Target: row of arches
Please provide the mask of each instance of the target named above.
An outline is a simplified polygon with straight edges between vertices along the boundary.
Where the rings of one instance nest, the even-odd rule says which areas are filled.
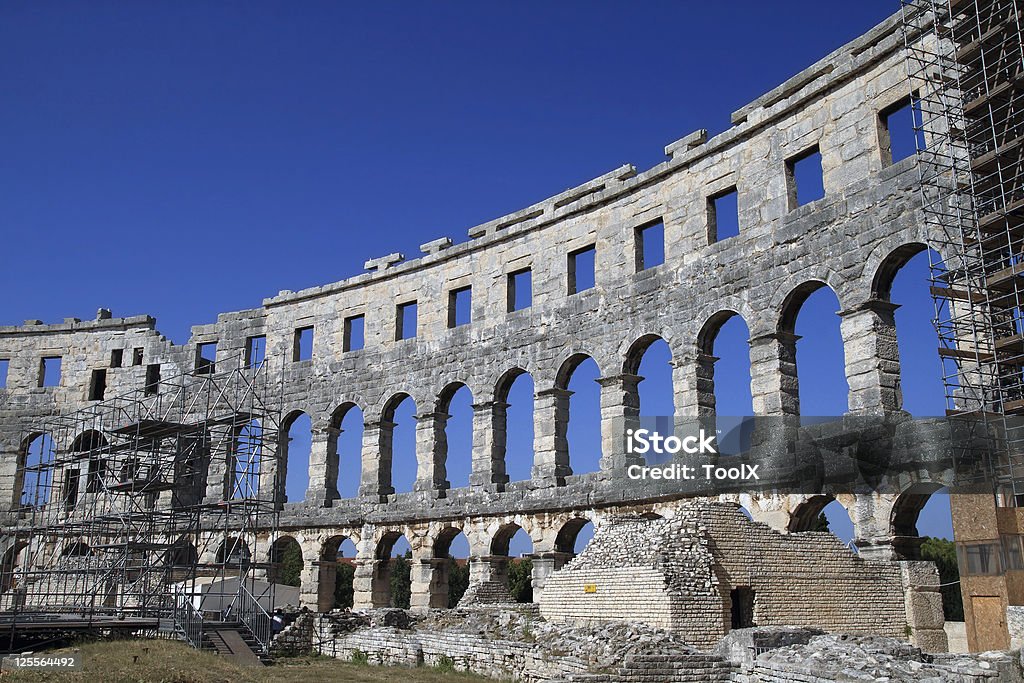
[[[599,470],[608,445],[601,435],[605,383],[618,383],[627,396],[618,412],[644,415],[717,414],[724,419],[789,410],[840,415],[850,408],[847,378],[853,364],[844,354],[844,336],[837,297],[824,281],[810,281],[786,295],[777,327],[783,348],[776,370],[793,378],[768,388],[777,398],[769,400],[761,376],[752,381],[753,339],[740,311],[726,308],[707,318],[691,351],[672,347],[661,335],[645,334],[630,344],[621,363],[601,362],[580,351],[562,361],[549,388],[537,387],[529,371],[514,367],[500,376],[491,391],[473,390],[463,382],[449,383],[433,399],[401,391],[390,396],[375,415],[353,400],[343,402],[326,419],[299,409],[286,415],[276,451],[276,466],[284,471],[279,499],[321,504],[358,495],[409,491],[419,488],[442,490],[478,483],[501,484],[538,477],[538,448],[555,453],[556,464],[544,463],[557,480]],[[879,382],[892,384],[889,408],[905,407],[919,415],[943,412],[937,374],[921,360],[934,357],[934,332],[927,312],[932,308],[926,286],[927,260],[921,244],[898,248],[878,267],[872,288],[873,301],[892,303],[893,297],[912,302],[903,321],[898,311],[883,335],[905,326],[907,333],[898,335],[900,368],[913,368],[912,379],[897,370]],[[53,447],[45,444],[48,435],[36,435],[23,449],[24,476],[16,493],[21,506],[40,504],[39,492],[53,487],[53,477],[41,464]],[[264,454],[260,447],[244,448],[246,442],[264,441],[244,432],[225,485],[231,495],[251,495]],[[554,433],[538,435],[536,425],[554,423]],[[903,391],[909,379],[922,390]],[[484,464],[480,450],[490,450]],[[642,378],[630,386],[629,377]]]

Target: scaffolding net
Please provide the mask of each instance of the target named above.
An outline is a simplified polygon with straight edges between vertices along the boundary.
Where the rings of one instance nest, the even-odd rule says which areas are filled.
[[[16,524],[4,530],[0,561],[0,625],[10,629],[11,635],[52,622],[68,625],[110,624],[114,620],[175,634],[200,648],[204,643],[204,624],[229,622],[247,630],[261,651],[269,646],[274,587],[255,558],[256,541],[276,536],[279,510],[276,456],[280,422],[280,381],[273,382],[266,363],[217,373],[210,366],[169,379],[151,378],[141,390],[92,404],[85,409],[40,420],[26,430],[14,490],[19,493]]]

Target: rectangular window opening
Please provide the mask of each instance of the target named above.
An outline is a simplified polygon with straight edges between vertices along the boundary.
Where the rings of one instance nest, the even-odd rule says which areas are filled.
[[[591,245],[571,252],[568,256],[568,294],[570,295],[593,288],[596,283],[596,245]]]
[[[196,346],[195,370],[197,374],[211,374],[215,372],[215,366],[217,346],[216,341],[207,343],[201,343]]]
[[[107,374],[105,369],[96,369],[92,371],[89,390],[89,401],[100,401],[104,400],[107,380]]]
[[[161,368],[160,364],[149,364],[146,368],[145,384],[144,391],[145,395],[155,395],[159,393],[159,387],[161,380]]]
[[[144,352],[144,348],[134,348],[133,353],[132,366],[140,366],[143,364]]]
[[[55,387],[60,384],[62,359],[58,356],[52,357],[45,357],[41,359],[38,385],[41,387]]]
[[[357,315],[345,318],[344,326],[343,351],[347,352],[360,350],[364,348],[365,340],[365,315]]]
[[[122,367],[123,363],[124,351],[123,349],[115,349],[111,351],[110,364],[110,368],[118,368]]]
[[[507,310],[510,312],[521,310],[528,308],[532,305],[532,272],[531,268],[525,268],[508,274],[507,285]]]
[[[471,287],[467,286],[449,291],[448,327],[452,328],[471,323],[472,313],[472,292]]]
[[[248,337],[246,341],[245,358],[246,367],[253,368],[260,368],[266,359],[266,336],[262,335]]]
[[[638,272],[660,265],[664,262],[664,224],[662,220],[658,220],[635,228],[636,270]]]
[[[786,161],[786,175],[790,210],[825,197],[821,154],[819,148],[816,144],[815,146],[791,158]]]
[[[733,187],[709,197],[707,204],[708,228],[708,239],[710,244],[735,236],[739,235],[738,200],[737,188]]]
[[[76,505],[78,501],[79,483],[80,471],[76,469],[68,469],[64,473],[65,477],[63,485],[63,497],[66,510],[72,510]]]
[[[295,330],[293,344],[293,361],[298,362],[312,360],[314,328],[313,326],[307,326]]]
[[[7,388],[8,375],[9,371],[9,365],[10,361],[7,359],[0,359],[0,389],[3,389]]]
[[[398,305],[396,309],[396,333],[395,337],[396,341],[413,338],[417,335],[417,301],[403,303]]]
[[[96,493],[102,490],[107,468],[107,460],[98,458],[93,458],[89,460],[86,488],[86,493]]]
[[[920,106],[916,98],[909,96],[896,102],[879,113],[879,134],[883,163],[889,165],[915,155],[919,149],[925,149]]]

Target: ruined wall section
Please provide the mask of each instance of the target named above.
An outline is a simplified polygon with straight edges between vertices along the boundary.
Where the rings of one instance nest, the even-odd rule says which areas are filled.
[[[887,166],[879,139],[879,112],[910,93],[895,16],[734,114],[732,128],[707,142],[699,133],[667,147],[668,161],[639,174],[629,165],[519,212],[472,229],[470,242],[448,247],[443,240],[426,244],[423,257],[394,265],[391,258],[369,264],[374,271],[338,283],[270,298],[259,309],[223,314],[214,324],[197,326],[187,346],[173,346],[147,327],[123,331],[125,346],[143,345],[147,363],[161,363],[166,375],[195,366],[196,344],[217,341],[218,363],[238,362],[250,337],[265,335],[271,370],[284,379],[284,414],[300,410],[311,415],[314,429],[307,507],[290,501],[283,522],[286,526],[463,516],[467,510],[518,510],[591,505],[615,498],[596,475],[575,476],[556,433],[559,372],[574,355],[594,357],[607,386],[601,397],[613,417],[629,380],[630,346],[647,335],[665,338],[673,352],[676,413],[693,414],[700,403],[697,341],[705,324],[717,311],[732,310],[743,316],[751,331],[755,412],[775,415],[794,409],[780,388],[778,330],[788,295],[809,282],[823,282],[835,289],[845,313],[860,314],[873,299],[872,285],[881,261],[902,245],[928,241],[917,218],[916,170],[912,159]],[[418,431],[416,492],[393,494],[381,462],[383,417],[388,399],[405,392],[414,399],[422,425],[433,421],[440,392],[455,381],[469,386],[484,425],[501,377],[516,367],[530,372],[536,385],[533,481],[505,484],[492,462],[494,433],[484,429],[474,443],[473,486],[450,491],[437,475],[437,458],[429,427]],[[33,394],[23,409],[0,408],[3,436],[2,472],[13,471],[20,447],[11,431],[35,415],[82,406],[90,369],[108,367],[110,347],[122,341],[84,325],[0,328],[0,358],[12,359],[8,395]],[[361,500],[340,501],[328,476],[332,415],[349,402],[362,408],[365,420]],[[793,209],[786,160],[816,146],[821,150],[825,198]],[[871,366],[871,344],[853,340],[846,347],[852,409],[889,410],[872,378],[862,379],[857,368]],[[708,198],[729,187],[738,188],[740,236],[709,244]],[[567,292],[567,253],[589,244],[596,245],[596,288],[572,295]],[[659,219],[665,223],[665,264],[637,272],[637,228]],[[61,387],[38,394],[31,385],[40,356],[52,350],[68,358]],[[532,307],[507,312],[507,275],[526,266],[533,270]],[[448,328],[448,292],[472,286],[472,323]],[[396,341],[396,305],[415,300],[419,305],[417,337]],[[344,319],[365,314],[365,349],[344,352]],[[296,329],[314,327],[312,359],[293,361]],[[140,387],[139,369],[128,368],[110,391]],[[616,464],[613,443],[605,440],[605,467]],[[639,488],[624,495],[640,501],[646,493]]]

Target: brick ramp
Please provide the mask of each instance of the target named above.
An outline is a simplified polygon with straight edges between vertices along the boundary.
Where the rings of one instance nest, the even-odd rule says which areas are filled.
[[[263,662],[253,649],[250,643],[243,637],[238,628],[232,627],[210,628],[206,633],[209,644],[218,655],[230,658],[240,665],[253,667],[264,666]]]

